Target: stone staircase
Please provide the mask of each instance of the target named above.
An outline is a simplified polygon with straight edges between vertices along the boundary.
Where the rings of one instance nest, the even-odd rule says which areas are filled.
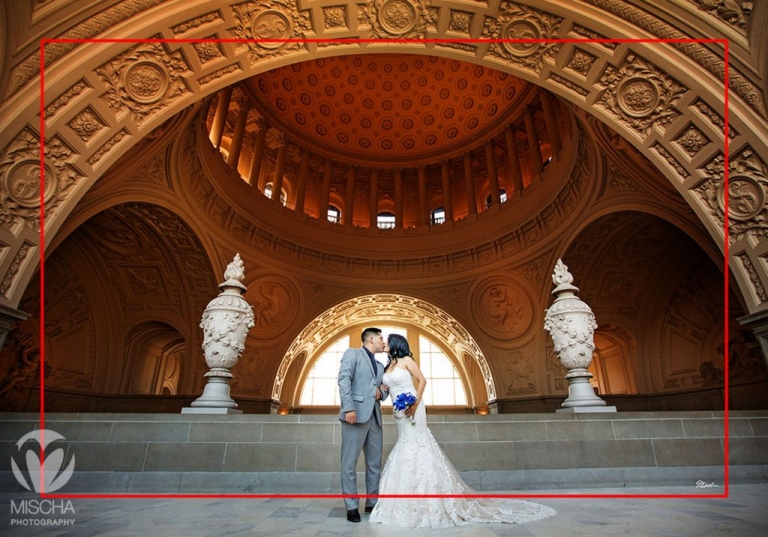
[[[238,415],[46,413],[44,427],[66,437],[53,444],[76,456],[75,473],[61,492],[168,493],[340,493],[339,473],[340,425],[335,415]],[[701,412],[645,412],[572,414],[430,415],[428,420],[431,431],[469,485],[480,491],[523,491],[553,489],[683,486],[695,487],[697,482],[724,484],[724,413],[705,411]],[[734,411],[729,416],[730,483],[768,482],[768,411]],[[22,466],[16,443],[25,433],[39,427],[39,415],[31,413],[0,413],[0,472],[0,485],[5,493],[24,490],[11,473],[10,460],[13,454]],[[385,416],[385,458],[397,438],[392,415]],[[357,470],[363,471],[362,456]]]

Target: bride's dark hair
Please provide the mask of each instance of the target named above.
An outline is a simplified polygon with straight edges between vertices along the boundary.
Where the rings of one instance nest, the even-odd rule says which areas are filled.
[[[410,350],[408,342],[406,338],[398,334],[389,334],[388,339],[389,353],[388,351],[389,360],[385,369],[386,371],[393,362],[396,364],[398,359],[407,356],[412,357],[413,355]]]

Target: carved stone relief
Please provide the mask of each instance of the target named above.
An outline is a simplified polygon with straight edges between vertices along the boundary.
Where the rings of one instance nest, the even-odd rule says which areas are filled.
[[[567,67],[585,77],[586,77],[590,69],[596,60],[595,56],[581,49],[575,48],[568,63]]]
[[[701,10],[739,29],[745,35],[751,13],[753,2],[748,0],[687,0],[694,4]]]
[[[346,6],[334,6],[332,7],[323,7],[323,13],[326,29],[338,28],[347,28],[346,15]]]
[[[262,2],[252,2],[236,5],[231,7],[234,17],[238,24],[232,31],[233,37],[249,41],[247,45],[249,50],[251,63],[255,63],[261,59],[306,49],[306,43],[298,42],[284,42],[275,40],[296,38],[300,39],[305,37],[307,32],[312,31],[312,23],[307,11],[298,11],[297,1],[293,0],[267,0]]]
[[[746,235],[750,235],[761,238],[768,236],[768,208],[765,204],[768,185],[768,167],[755,153],[748,147],[729,161],[729,182],[728,186],[729,208],[729,229],[731,243]],[[719,224],[724,225],[724,158],[720,155],[710,161],[704,168],[705,181],[694,190]]]
[[[669,76],[644,59],[630,53],[619,69],[608,65],[599,81],[606,89],[598,104],[614,114],[621,122],[625,123],[644,137],[649,135],[653,127],[665,127],[681,114],[675,106],[687,89]]]
[[[701,151],[706,146],[711,142],[695,125],[691,124],[673,141],[678,145],[687,153],[689,157],[693,157]]]
[[[680,40],[669,44],[684,53],[723,82],[725,81],[725,63],[722,58],[709,50],[699,43],[691,42],[689,36],[648,12],[621,0],[584,0],[620,17],[661,39]],[[764,97],[761,90],[749,81],[746,77],[731,69],[729,73],[729,85],[744,101],[762,116],[766,118],[766,110]]]
[[[69,104],[71,100],[83,93],[86,89],[90,89],[90,86],[86,80],[82,79],[75,84],[68,90],[57,98],[54,102],[48,105],[45,110],[44,117],[47,119],[55,115],[59,109]]]
[[[113,6],[99,12],[56,37],[62,39],[89,39],[97,36],[111,27],[131,18],[141,12],[164,2],[166,0],[123,0],[119,7]],[[8,81],[4,95],[5,100],[14,94],[40,72],[40,56],[39,47],[35,47],[35,51],[12,69]],[[83,43],[76,42],[60,42],[47,44],[45,51],[45,63],[47,67],[70,52]]]
[[[40,145],[38,137],[29,129],[24,129],[6,149],[0,161],[0,225],[10,225],[17,221],[34,230],[39,230],[40,197]],[[70,188],[83,178],[68,162],[74,154],[57,136],[45,143],[44,186],[43,198],[47,217],[51,215],[66,197]]]
[[[277,275],[268,275],[247,284],[248,290],[245,294],[246,301],[252,305],[255,317],[255,326],[248,336],[260,339],[267,339],[277,336],[286,330],[294,321],[298,312],[299,299],[296,287],[287,278]]]
[[[360,11],[357,22],[370,27],[369,37],[384,38],[394,37],[405,38],[413,38],[426,37],[427,26],[436,24],[437,17],[425,0],[374,0],[364,5],[358,4]]]
[[[184,78],[190,71],[180,50],[169,54],[161,43],[143,43],[117,57],[95,70],[108,89],[102,97],[108,105],[117,114],[127,111],[139,126],[149,115],[172,104],[190,91]]]
[[[91,137],[107,126],[98,116],[91,107],[87,107],[86,109],[72,119],[69,123],[70,128],[85,142],[89,141]]]
[[[490,44],[489,54],[503,58],[521,67],[528,68],[539,74],[545,59],[555,55],[560,48],[560,44],[551,41],[547,42],[543,40],[552,39],[557,37],[563,19],[541,11],[510,2],[502,2],[499,8],[499,18],[486,18],[482,37],[492,39],[498,39],[521,40]],[[531,42],[527,40],[542,40],[538,42]]]
[[[220,11],[213,11],[190,20],[176,26],[172,30],[175,35],[182,34],[188,31],[193,30],[210,23],[217,21],[222,20],[222,15]]]
[[[224,56],[221,49],[221,45],[219,43],[212,41],[207,41],[203,42],[193,43],[193,47],[194,47],[202,64],[214,59],[223,57]],[[215,36],[211,36],[210,38],[215,38]]]
[[[535,380],[533,362],[533,352],[531,348],[527,348],[520,350],[510,350],[503,353],[502,357],[507,384],[506,395],[517,395],[523,393],[530,393],[535,391]]]
[[[531,325],[532,317],[532,307],[530,299],[524,291],[511,279],[502,277],[492,277],[478,285],[474,292],[472,301],[473,311],[477,312],[477,321],[481,328],[489,335],[497,339],[510,340],[517,338],[525,334]]]

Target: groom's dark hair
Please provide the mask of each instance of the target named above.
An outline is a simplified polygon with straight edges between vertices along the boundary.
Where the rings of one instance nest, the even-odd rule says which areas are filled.
[[[369,337],[373,335],[378,335],[382,333],[381,329],[373,327],[369,327],[364,329],[361,335],[361,340],[364,344],[368,337]]]

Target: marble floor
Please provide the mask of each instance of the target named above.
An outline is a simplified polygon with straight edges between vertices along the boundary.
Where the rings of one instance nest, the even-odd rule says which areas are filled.
[[[357,524],[347,522],[339,499],[71,499],[71,508],[60,503],[54,515],[11,514],[12,502],[18,512],[21,499],[35,497],[0,492],[0,534],[4,537],[53,536],[88,537],[92,536],[115,537],[141,536],[146,537],[304,536],[421,536],[466,537],[521,536],[549,537],[592,536],[600,537],[621,535],[665,537],[729,535],[739,537],[768,535],[768,511],[765,507],[768,496],[768,483],[748,485],[731,485],[728,498],[653,499],[617,498],[540,499],[534,500],[555,508],[558,514],[551,518],[522,525],[474,524],[439,530],[415,530],[386,527],[368,523],[368,514]],[[587,494],[689,494],[698,492],[694,487],[671,487],[664,489],[593,489],[567,492]],[[15,526],[19,519],[42,519],[72,519],[69,526]]]

